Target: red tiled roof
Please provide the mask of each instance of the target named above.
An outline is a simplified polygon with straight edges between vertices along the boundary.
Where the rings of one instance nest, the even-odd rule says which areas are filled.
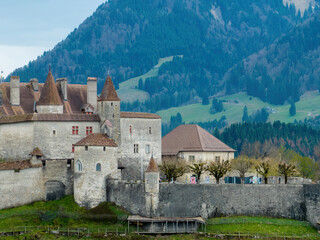
[[[42,164],[37,164],[33,165],[30,160],[22,160],[20,161],[14,161],[4,162],[0,162],[0,170],[20,170],[24,169],[33,168],[42,167]]]
[[[102,91],[98,101],[120,101],[120,98],[118,96],[111,78],[108,74],[108,76],[106,80]]]
[[[153,157],[151,157],[148,168],[147,168],[146,172],[159,172],[158,166]]]
[[[0,117],[0,124],[15,123],[21,122],[42,121],[60,121],[64,122],[64,121],[68,122],[71,121],[90,122],[94,121],[96,122],[100,122],[100,118],[98,115],[94,114],[89,115],[83,114],[46,114],[30,113],[32,114],[27,114],[10,116],[6,116]]]
[[[138,118],[155,119],[161,119],[161,117],[159,115],[150,113],[134,112],[121,112],[120,115],[121,118]]]
[[[170,132],[162,138],[162,155],[175,155],[181,151],[188,152],[186,151],[194,152],[192,151],[211,152],[235,152],[235,150],[231,148],[199,126],[194,124],[190,125],[181,125],[176,128]]]
[[[40,98],[38,102],[37,101],[37,105],[62,105],[62,103],[53,77],[51,71],[49,71],[46,81],[42,90]]]
[[[75,144],[75,146],[104,146],[113,147],[117,147],[117,145],[114,141],[113,139],[109,138],[106,134],[98,133],[93,133],[95,134],[90,134],[90,135],[84,138]]]

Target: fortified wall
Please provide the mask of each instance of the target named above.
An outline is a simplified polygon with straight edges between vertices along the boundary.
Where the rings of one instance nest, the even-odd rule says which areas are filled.
[[[192,185],[190,184],[171,184],[165,183],[159,184],[159,193],[150,201],[145,191],[145,183],[126,183],[115,180],[108,180],[107,187],[107,201],[113,202],[125,208],[132,214],[147,217],[195,217],[199,216],[206,218],[236,215],[259,216],[265,216],[281,218],[287,218],[299,220],[307,220],[315,226],[320,219],[320,185],[251,185],[225,184],[221,185],[211,184]],[[156,202],[156,206],[152,205]]]

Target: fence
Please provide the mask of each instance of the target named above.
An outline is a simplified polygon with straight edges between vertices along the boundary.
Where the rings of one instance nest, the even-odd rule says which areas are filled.
[[[99,228],[69,228],[61,227],[27,226],[18,226],[11,229],[0,229],[0,236],[16,236],[25,234],[29,233],[38,232],[63,236],[75,236],[79,238],[82,237],[107,237],[116,235],[125,236],[128,234],[128,229],[123,227],[115,228],[107,228],[103,227]],[[201,232],[193,233],[203,236],[210,237],[218,239],[273,239],[277,240],[312,239],[320,239],[320,233],[302,235],[292,235],[270,234],[239,233],[213,232],[207,232],[205,227]],[[130,230],[130,234],[149,234],[137,231],[131,232]],[[178,233],[171,233],[174,234],[180,234]],[[205,230],[205,232],[202,231]]]

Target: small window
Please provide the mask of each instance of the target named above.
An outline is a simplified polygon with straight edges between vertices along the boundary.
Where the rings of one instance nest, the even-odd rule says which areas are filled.
[[[148,154],[150,153],[150,145],[146,145],[146,150],[145,148],[146,152],[145,150],[146,154]]]
[[[76,165],[76,169],[79,173],[80,172],[82,171],[82,164],[80,160],[77,160]]]
[[[148,132],[150,134],[152,134],[152,128],[150,126]]]
[[[56,133],[56,130],[53,130],[53,135],[57,134]]]
[[[85,146],[85,151],[88,151],[88,146]]]
[[[111,102],[111,106],[113,106],[113,102]]]
[[[92,134],[93,130],[93,128],[88,126],[86,128],[86,135],[88,135]]]
[[[42,160],[42,166],[45,167],[46,165],[46,160]]]
[[[98,163],[96,165],[96,171],[101,171],[101,165],[102,164]]]
[[[114,119],[114,115],[113,113],[113,117]]]
[[[220,161],[220,156],[216,156],[215,159],[216,161]]]
[[[181,153],[181,158],[184,159],[184,153]]]
[[[129,131],[131,135],[132,133],[132,126],[130,124]]]
[[[78,135],[79,131],[79,127],[77,126],[72,126],[72,135]]]
[[[19,171],[20,173],[20,169],[14,169],[14,172],[18,173]]]
[[[74,153],[75,149],[75,147],[73,143],[72,145],[72,153]]]
[[[139,148],[138,144],[134,144],[134,153],[139,153]]]
[[[103,151],[106,151],[106,147],[103,147]]]
[[[70,168],[71,166],[71,159],[67,159],[67,168]]]
[[[194,161],[195,160],[195,156],[191,155],[189,157],[189,161]]]

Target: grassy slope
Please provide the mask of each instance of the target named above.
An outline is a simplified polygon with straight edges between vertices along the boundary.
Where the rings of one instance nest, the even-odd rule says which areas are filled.
[[[163,63],[168,62],[173,60],[173,56],[168,56],[170,57],[161,58],[158,60],[158,64],[156,65],[150,70],[146,73],[140,76],[126,80],[126,81],[119,84],[119,90],[117,90],[117,92],[120,98],[123,102],[132,102],[136,100],[144,101],[145,100],[149,98],[149,94],[146,92],[142,90],[136,88],[138,85],[140,77],[144,81],[146,78],[153,77],[157,76],[160,67]]]
[[[60,226],[73,228],[84,227],[95,227],[108,225],[108,229],[125,227],[123,226],[121,220],[119,223],[118,219],[126,219],[127,214],[125,212],[109,203],[104,203],[95,208],[88,211],[84,208],[78,206],[75,202],[73,196],[67,196],[60,200],[45,202],[36,202],[31,204],[4,210],[0,210],[0,229],[12,229],[12,227],[29,226],[52,226],[56,227]]]
[[[224,114],[226,116],[229,123],[232,123],[241,121],[244,106],[247,105],[249,114],[250,114],[257,109],[268,106],[274,110],[269,116],[269,120],[272,121],[279,120],[283,122],[292,122],[295,120],[302,120],[307,117],[320,114],[319,101],[320,103],[320,94],[316,91],[306,93],[301,97],[300,101],[296,103],[296,108],[297,114],[292,117],[289,114],[290,105],[288,104],[280,106],[262,102],[260,99],[252,97],[252,101],[245,92],[218,98],[221,100],[225,100],[224,105],[225,111],[211,115],[209,111],[210,109],[210,104],[205,106],[200,103],[173,108],[157,112],[162,118],[164,122],[169,121],[171,116],[180,112],[185,122],[204,122],[216,119],[220,119]]]

